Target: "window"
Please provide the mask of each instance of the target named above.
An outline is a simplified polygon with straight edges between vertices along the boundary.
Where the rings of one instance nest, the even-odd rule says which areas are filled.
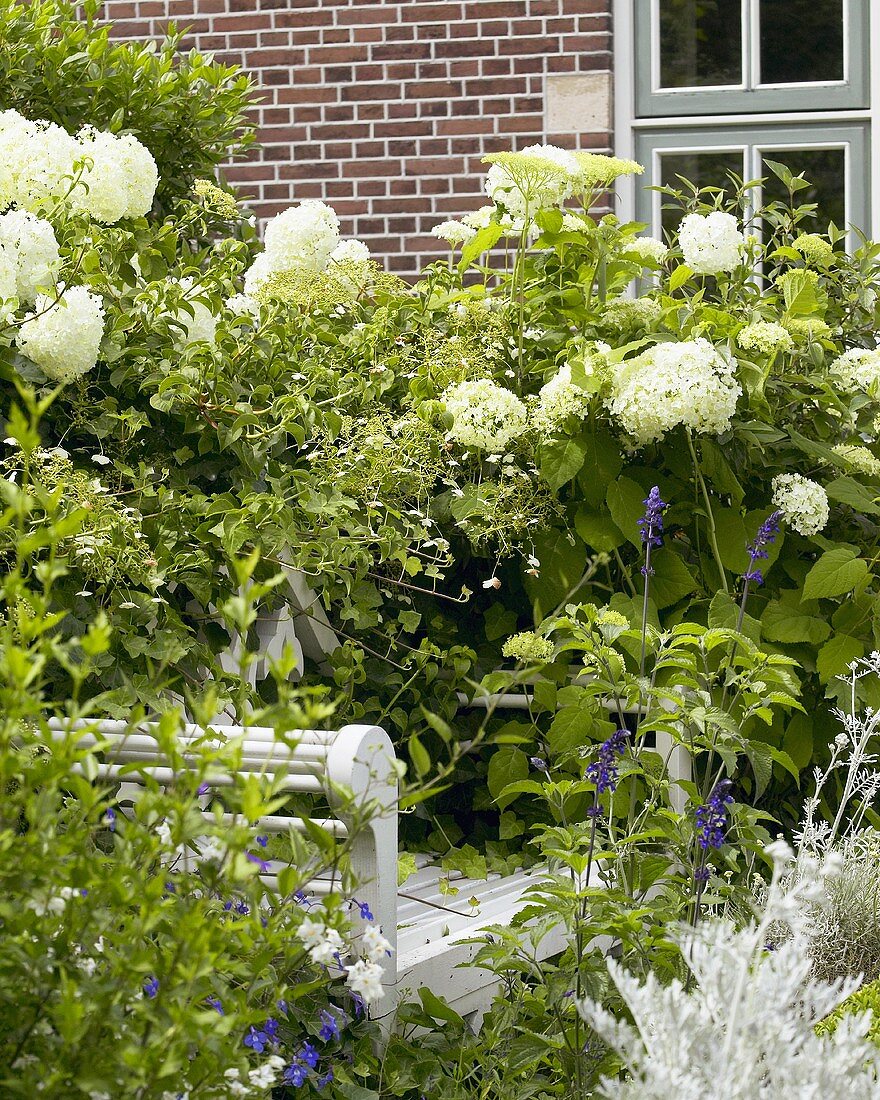
[[[728,170],[748,180],[766,176],[763,199],[784,198],[782,187],[765,162],[781,162],[810,180],[810,191],[799,194],[799,202],[817,202],[817,219],[808,227],[824,228],[828,222],[870,230],[871,204],[871,120],[870,41],[879,28],[871,26],[865,0],[616,0],[616,98],[618,155],[633,155],[647,170],[621,212],[648,223],[654,233],[674,228],[679,216],[662,210],[662,196],[645,190],[645,185],[676,183],[679,174],[702,186],[726,186]]]

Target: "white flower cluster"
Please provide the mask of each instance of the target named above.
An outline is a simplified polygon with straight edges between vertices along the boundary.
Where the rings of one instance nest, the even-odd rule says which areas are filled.
[[[431,234],[439,239],[444,240],[452,246],[465,244],[475,235],[476,230],[462,221],[452,220],[447,220],[432,228]]]
[[[241,1080],[241,1071],[236,1067],[230,1067],[223,1073],[226,1082],[227,1096],[234,1098],[244,1098],[253,1095],[253,1089],[264,1091],[273,1087],[285,1064],[285,1059],[276,1054],[271,1054],[263,1064],[248,1071],[248,1085]],[[182,1095],[186,1098],[189,1094],[181,1094],[177,1092],[166,1092],[162,1094],[164,1100],[181,1100]],[[90,1100],[95,1100],[94,1095]]]
[[[475,230],[483,229],[490,224],[493,217],[497,212],[495,207],[491,205],[479,207],[477,210],[463,216],[462,221],[465,226]],[[515,218],[510,214],[506,212],[501,215],[499,223],[505,236],[519,236],[522,232],[525,224],[523,217]]]
[[[150,210],[158,181],[157,165],[148,149],[132,135],[116,135],[86,126],[75,138],[54,123],[28,120],[15,110],[0,111],[0,207],[15,205],[26,210],[37,210],[64,198],[72,208],[106,224],[112,224],[123,218],[141,217]]]
[[[502,206],[515,218],[524,218],[540,209],[562,205],[573,192],[581,173],[580,163],[572,153],[555,146],[537,144],[528,147],[504,161],[492,164],[488,171],[485,186],[486,192],[493,202]],[[532,167],[527,163],[530,158],[533,162]]]
[[[737,344],[744,350],[755,351],[767,355],[771,354],[778,350],[784,351],[792,349],[793,343],[790,333],[780,324],[763,320],[759,320],[746,325],[739,331],[736,337]]]
[[[682,936],[682,953],[693,978],[689,988],[676,979],[664,984],[651,973],[643,983],[612,961],[608,964],[612,979],[635,1024],[591,1001],[577,1005],[584,1019],[622,1056],[627,1076],[602,1080],[597,1095],[616,1100],[695,1100],[722,1095],[729,1100],[821,1097],[825,1100],[869,1100],[880,1095],[877,1073],[877,1048],[867,1040],[868,1016],[843,1018],[833,1035],[817,1034],[814,1027],[850,995],[859,981],[828,983],[812,980],[808,941],[803,928],[805,902],[822,899],[824,878],[836,873],[832,863],[814,867],[793,886],[782,884],[783,867],[792,854],[779,842],[768,847],[776,865],[761,919],[738,930],[733,923],[712,918]],[[768,951],[771,929],[784,924],[792,937]]]
[[[613,376],[609,408],[628,433],[641,444],[658,441],[664,434],[680,424],[691,431],[702,434],[718,434],[729,428],[741,390],[734,372],[734,364],[704,338],[693,341],[659,344],[621,365]]]
[[[306,916],[298,927],[298,934],[314,963],[321,965],[335,964],[346,971],[346,984],[368,1004],[381,1000],[384,992],[382,982],[384,970],[380,963],[391,951],[391,945],[375,925],[365,925],[362,935],[362,948],[365,956],[346,967],[340,959],[345,945],[339,932],[321,921]]]
[[[179,286],[192,312],[182,309],[175,310],[174,318],[182,327],[182,332],[176,337],[175,346],[179,349],[198,342],[214,344],[216,335],[217,318],[206,304],[194,297],[195,282],[190,276],[182,279],[168,279],[169,284]]]
[[[574,416],[582,419],[589,411],[591,395],[578,386],[572,383],[570,364],[564,364],[552,379],[540,389],[537,401],[532,411],[533,426],[542,434],[549,435],[559,430],[568,418]],[[586,366],[590,365],[587,359]]]
[[[745,244],[744,237],[734,216],[720,211],[715,211],[707,215],[693,214],[686,215],[679,226],[679,241],[686,265],[695,273],[711,275],[733,271],[740,262]]]
[[[645,264],[660,266],[665,260],[669,251],[668,247],[664,242],[649,236],[638,236],[627,241],[623,249],[627,256],[636,256]]]
[[[330,263],[363,262],[370,258],[369,248],[361,241],[340,241],[338,217],[331,207],[318,200],[306,200],[297,206],[289,208],[270,220],[266,227],[264,238],[264,250],[255,260],[245,277],[245,293],[252,298],[273,275],[288,272],[296,272],[315,275],[324,272]]]
[[[52,224],[24,210],[12,210],[0,216],[0,245],[2,249],[4,270],[12,269],[12,294],[6,294],[10,284],[4,280],[2,298],[17,297],[19,304],[32,304],[40,292],[51,288],[61,263],[59,249]]]
[[[858,472],[874,478],[880,477],[880,460],[867,448],[861,445],[841,444],[831,448],[850,467]]]
[[[238,293],[230,297],[225,303],[225,308],[237,317],[244,317],[248,316],[255,322],[260,321],[260,303],[255,299],[243,293]]]
[[[527,408],[515,394],[491,380],[486,378],[461,382],[449,388],[442,396],[447,411],[454,420],[447,437],[463,446],[498,453],[505,451],[510,442],[526,431],[528,420]]]
[[[790,527],[802,535],[809,536],[816,534],[826,526],[829,518],[829,504],[825,489],[817,483],[798,474],[781,474],[774,477],[772,483],[772,501]]]
[[[847,392],[864,391],[876,396],[880,396],[880,349],[853,348],[843,353],[832,362],[829,369],[843,385]]]
[[[44,296],[37,297],[34,312],[27,314],[17,334],[16,341],[19,350],[40,367],[47,376],[57,382],[66,382],[83,375],[93,368],[97,362],[104,325],[104,311],[101,299],[82,286],[65,289],[57,300]]]

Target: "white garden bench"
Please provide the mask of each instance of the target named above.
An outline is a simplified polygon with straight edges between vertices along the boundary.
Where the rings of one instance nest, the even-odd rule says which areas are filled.
[[[475,880],[454,873],[441,876],[439,868],[425,863],[398,888],[397,768],[393,746],[386,732],[377,726],[349,725],[338,731],[294,731],[295,746],[278,739],[271,728],[212,725],[208,731],[189,725],[180,734],[185,759],[188,739],[207,745],[241,739],[243,772],[265,775],[283,774],[283,789],[292,793],[325,794],[335,816],[315,823],[346,839],[353,818],[365,818],[350,839],[350,866],[356,880],[358,900],[366,902],[395,951],[385,963],[385,997],[371,1011],[389,1027],[396,1004],[424,986],[443,996],[460,1015],[483,1014],[499,985],[497,975],[475,966],[462,967],[479,951],[479,943],[461,942],[478,935],[490,925],[507,925],[526,902],[524,894],[540,877],[539,871]],[[70,726],[56,720],[50,724],[59,738],[70,728],[80,733],[79,741],[85,748],[105,744],[98,776],[121,784],[120,799],[148,773],[160,783],[171,783],[175,777],[146,722],[134,729],[123,721],[77,722]],[[255,832],[279,833],[307,828],[302,818],[275,814],[254,823]],[[562,936],[549,933],[539,945],[539,956],[544,959],[564,948]],[[326,878],[311,881],[304,892],[322,896],[340,885]],[[441,877],[450,879],[458,892],[453,896],[440,890]],[[266,884],[272,885],[282,866],[270,863]],[[211,787],[221,789],[234,781],[221,775]]]

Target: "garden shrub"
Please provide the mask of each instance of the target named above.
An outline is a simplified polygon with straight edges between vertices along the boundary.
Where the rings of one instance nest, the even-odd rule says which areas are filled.
[[[113,42],[110,25],[101,22],[103,0],[31,0],[2,0],[0,7],[0,108],[17,110],[30,119],[46,119],[73,133],[84,126],[134,134],[149,147],[159,168],[158,206],[165,211],[201,177],[212,177],[216,169],[232,157],[241,155],[254,141],[253,125],[245,112],[254,101],[250,80],[234,66],[224,66],[198,51],[180,52],[182,33],[171,24],[163,42]]]

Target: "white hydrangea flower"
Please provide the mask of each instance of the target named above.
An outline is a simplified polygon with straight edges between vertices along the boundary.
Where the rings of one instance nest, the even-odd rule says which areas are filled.
[[[513,155],[517,158],[531,158],[553,164],[560,171],[538,178],[514,167],[511,163],[493,163],[488,170],[485,187],[486,192],[493,202],[502,205],[513,217],[524,218],[540,209],[562,205],[572,194],[581,177],[581,167],[576,157],[570,152],[555,146],[534,144]]]
[[[792,349],[793,343],[790,333],[780,324],[763,320],[759,320],[743,327],[736,336],[737,343],[743,350],[756,351],[768,355],[778,350],[786,351]]]
[[[876,396],[880,396],[880,349],[853,348],[843,353],[832,362],[829,369],[839,380],[848,393],[862,390]]]
[[[183,332],[175,339],[175,347],[182,348],[197,342],[215,343],[217,318],[208,306],[203,302],[190,295],[195,286],[193,278],[187,277],[179,280],[169,279],[169,283],[178,283],[193,311],[193,315],[182,309],[177,310],[174,316],[183,328]]]
[[[680,224],[678,233],[685,263],[695,273],[713,275],[734,270],[740,262],[745,244],[745,240],[735,216],[719,211],[715,211],[707,215],[687,214]]]
[[[495,212],[495,207],[491,205],[485,205],[470,213],[463,216],[462,221],[465,225],[476,230],[484,228],[490,224],[492,216]]]
[[[257,322],[260,318],[260,305],[258,301],[246,294],[240,293],[231,296],[225,303],[225,308],[232,313],[238,316],[250,315]]]
[[[0,323],[7,321],[14,313],[18,304],[17,281],[17,266],[15,253],[0,244]]]
[[[348,262],[361,263],[371,259],[370,248],[363,241],[356,239],[347,239],[341,241],[334,249],[330,256],[330,261],[336,263],[343,263]]]
[[[369,1004],[379,1001],[383,995],[382,977],[384,972],[382,966],[369,960],[358,960],[348,969],[346,983],[351,990],[361,996],[365,1003]]]
[[[447,220],[432,228],[431,234],[437,238],[448,242],[451,246],[462,245],[466,243],[475,236],[476,230],[463,221]]]
[[[565,363],[552,379],[540,389],[537,402],[532,411],[532,421],[534,426],[541,434],[548,435],[558,431],[566,420],[572,416],[583,418],[590,409],[590,394],[571,382],[571,365]],[[585,359],[585,367],[590,373],[590,361]]]
[[[61,264],[59,248],[52,224],[24,210],[12,210],[0,216],[0,244],[15,257],[17,295],[21,303],[32,304],[40,292],[51,288]]]
[[[257,255],[244,277],[244,295],[250,298],[255,298],[264,283],[281,269],[274,266],[273,260],[266,251]]]
[[[72,185],[78,146],[74,138],[54,123],[27,120],[16,111],[7,111],[0,113],[0,160],[5,166],[0,171],[0,206],[14,203],[23,208],[33,210],[38,209],[66,194]]]
[[[362,945],[364,953],[371,962],[379,962],[392,951],[391,944],[382,934],[379,928],[374,925],[367,925],[364,929],[362,937]]]
[[[654,442],[680,424],[691,431],[702,434],[718,434],[728,429],[742,391],[735,375],[733,363],[704,338],[691,341],[659,344],[621,365],[614,374],[609,408],[628,433],[641,444]]]
[[[458,383],[450,388],[441,396],[447,411],[453,418],[453,424],[447,436],[465,447],[472,447],[491,452],[505,452],[510,442],[526,431],[528,420],[527,408],[514,393],[486,378]]]
[[[626,253],[635,255],[645,263],[660,265],[665,261],[669,251],[668,246],[660,240],[650,236],[639,236],[627,241],[623,249]]]
[[[880,460],[868,448],[858,445],[845,444],[833,446],[832,450],[840,457],[854,470],[871,477],[880,477]]]
[[[96,366],[104,325],[104,309],[100,298],[81,286],[65,289],[57,302],[45,296],[38,297],[34,312],[27,315],[16,336],[18,349],[40,367],[47,376],[57,382],[66,382],[83,375]]]
[[[822,530],[827,524],[829,517],[829,504],[825,489],[817,483],[798,474],[781,474],[774,477],[772,483],[772,502],[781,513],[786,522],[796,531],[805,536],[812,536]]]
[[[339,244],[339,219],[331,207],[318,200],[306,200],[298,206],[289,208],[271,219],[267,224],[264,237],[265,252],[270,258],[273,270],[304,270],[318,273],[324,270],[332,254]]]
[[[123,218],[140,217],[150,211],[158,181],[158,172],[155,161],[148,149],[131,134],[119,136],[86,126],[78,136],[77,158],[83,166],[80,182],[70,197],[74,208],[105,224],[114,224]]]

